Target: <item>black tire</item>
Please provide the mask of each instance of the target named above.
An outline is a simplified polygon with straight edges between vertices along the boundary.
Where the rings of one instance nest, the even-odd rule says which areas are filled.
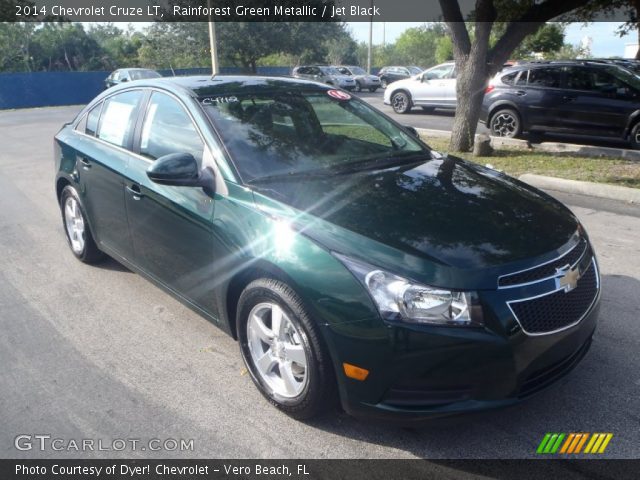
[[[433,113],[435,111],[435,107],[423,106],[422,105],[422,110],[426,113]]]
[[[298,295],[286,284],[278,280],[267,278],[261,278],[250,283],[243,291],[238,301],[237,314],[237,329],[242,357],[254,383],[263,396],[274,406],[295,419],[302,420],[311,418],[336,405],[337,395],[336,382],[330,358],[314,322],[310,317]],[[255,342],[255,335],[249,333],[249,315],[266,304],[277,305],[294,328],[295,332],[289,331],[289,335],[295,335],[298,346],[302,346],[305,354],[306,366],[304,374],[308,377],[300,393],[293,396],[285,397],[271,386],[257,367],[252,356],[249,335],[253,335],[253,342]],[[274,363],[289,361],[284,353],[285,358],[272,356]],[[270,354],[274,350],[265,342],[261,341]],[[280,364],[272,369],[280,370]]]
[[[392,94],[391,99],[391,105],[394,111],[399,114],[404,114],[409,112],[412,107],[412,103],[410,95],[404,91],[399,91]]]
[[[522,123],[519,114],[514,110],[510,108],[504,108],[506,109],[501,109],[494,112],[489,123],[489,127],[492,135],[497,137],[516,138],[522,134]]]
[[[378,87],[372,87],[370,89],[369,87],[369,91],[372,93],[375,93],[377,91]]]
[[[356,92],[361,92],[362,90],[362,86],[360,82],[356,80],[354,90]]]
[[[60,206],[64,230],[67,241],[72,252],[76,258],[85,263],[90,264],[98,263],[104,259],[105,255],[97,246],[92,234],[87,218],[86,213],[76,189],[68,184],[63,190],[60,196]],[[73,240],[68,221],[74,223],[66,207],[68,203],[71,210],[76,212],[75,217],[81,217],[82,221],[82,233],[77,232]],[[71,207],[71,204],[76,205],[77,211]],[[82,239],[82,247],[77,240]]]
[[[637,122],[631,130],[630,138],[629,138],[631,146],[634,150],[640,150],[640,122]]]

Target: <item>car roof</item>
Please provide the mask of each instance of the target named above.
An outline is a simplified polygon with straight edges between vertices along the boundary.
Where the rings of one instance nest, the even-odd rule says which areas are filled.
[[[244,91],[248,93],[260,91],[289,91],[297,89],[302,90],[329,90],[331,86],[311,81],[287,77],[240,75],[221,75],[211,76],[200,75],[198,76],[179,76],[137,80],[123,84],[118,90],[134,87],[157,87],[198,97],[229,93],[239,94]]]

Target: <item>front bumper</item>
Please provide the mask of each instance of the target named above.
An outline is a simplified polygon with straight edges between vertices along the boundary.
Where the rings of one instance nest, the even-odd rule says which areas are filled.
[[[356,339],[353,333],[354,325],[344,324],[341,332],[331,328],[330,341],[336,352],[343,352],[336,368],[342,405],[346,412],[355,416],[400,422],[412,422],[460,413],[478,411],[511,405],[526,399],[548,387],[567,374],[580,362],[588,350],[596,327],[599,305],[598,299],[579,323],[571,328],[549,335],[531,336],[522,331],[497,333],[484,329],[430,327],[389,326],[385,338]],[[345,377],[341,368],[342,360],[371,370],[364,382]]]

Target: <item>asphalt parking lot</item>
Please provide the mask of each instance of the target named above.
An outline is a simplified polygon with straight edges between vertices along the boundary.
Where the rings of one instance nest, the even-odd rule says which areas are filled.
[[[299,423],[276,411],[264,401],[245,372],[236,343],[217,328],[145,280],[111,260],[93,268],[77,261],[67,248],[53,186],[52,137],[64,122],[72,119],[78,106],[0,112],[0,252],[0,366],[0,457],[109,458],[161,457],[256,458],[535,458],[535,449],[546,432],[610,432],[615,434],[604,456],[611,458],[640,458],[640,214],[637,207],[581,197],[559,195],[585,223],[600,258],[603,292],[600,324],[592,347],[577,369],[550,389],[520,405],[508,409],[438,421],[415,428],[402,428],[360,421],[338,412],[309,423]],[[102,439],[109,445],[113,439],[193,439],[193,451],[156,452],[135,450],[96,452],[15,450],[14,439],[19,434],[45,434],[64,439]]]

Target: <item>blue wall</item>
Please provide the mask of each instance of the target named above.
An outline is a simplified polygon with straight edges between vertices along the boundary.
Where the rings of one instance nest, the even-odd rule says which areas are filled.
[[[35,107],[86,104],[104,89],[104,81],[110,72],[100,71],[98,72],[41,72],[19,73],[0,73],[0,109],[30,108]],[[264,75],[287,75],[291,72],[289,67],[258,67],[258,73]],[[191,69],[175,69],[175,75],[189,75],[208,74],[211,69],[203,68],[193,68]],[[242,72],[242,68],[228,67],[222,67],[221,74],[238,74]],[[161,75],[172,76],[172,70],[160,70]]]

